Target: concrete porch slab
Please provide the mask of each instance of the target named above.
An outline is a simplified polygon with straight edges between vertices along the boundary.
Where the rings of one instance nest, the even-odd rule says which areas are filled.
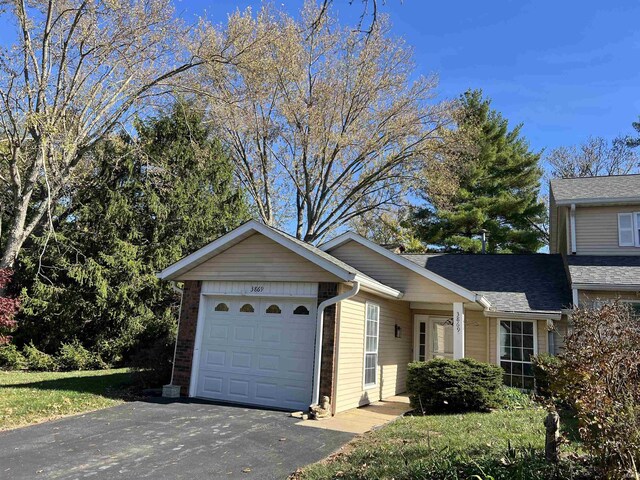
[[[298,422],[297,425],[309,427],[348,433],[361,434],[391,422],[410,410],[409,399],[407,395],[397,395],[362,407],[339,413],[330,418],[319,420],[309,420]]]

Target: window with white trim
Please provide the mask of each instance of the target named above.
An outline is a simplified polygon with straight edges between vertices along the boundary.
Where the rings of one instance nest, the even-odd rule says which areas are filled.
[[[619,246],[631,246],[640,247],[640,212],[626,212],[624,213],[618,213],[618,232]]]
[[[505,385],[517,388],[531,390],[534,386],[533,368],[531,358],[536,352],[537,347],[536,343],[534,321],[520,321],[500,320],[499,325],[499,348],[500,364],[504,371],[503,377]]]
[[[379,322],[380,308],[377,304],[367,303],[366,308],[365,335],[364,374],[364,387],[377,385],[378,346],[379,342]]]

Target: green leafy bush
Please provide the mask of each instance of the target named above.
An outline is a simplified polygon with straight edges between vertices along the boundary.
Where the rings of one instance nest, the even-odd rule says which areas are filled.
[[[500,367],[470,359],[453,360],[443,359],[435,359],[425,362],[415,362],[410,364],[408,368],[407,390],[410,395],[411,404],[414,408],[427,413],[444,412],[484,411],[499,406],[499,393],[503,386],[502,379],[503,372]]]
[[[0,368],[10,370],[15,370],[24,369],[26,366],[26,360],[21,352],[17,348],[14,344],[8,344],[0,347]]]
[[[516,388],[504,386],[497,392],[497,400],[500,407],[507,409],[514,409],[525,408],[531,406],[533,402],[530,395]]]
[[[57,358],[60,370],[68,371],[75,370],[83,370],[102,369],[107,368],[106,363],[102,360],[100,356],[89,351],[85,348],[76,340],[70,343],[62,344],[59,352]]]
[[[551,386],[553,374],[562,366],[562,361],[560,357],[546,353],[542,353],[532,358],[533,364],[533,369],[535,385],[535,391],[536,395],[546,398],[550,398],[552,394]]]
[[[23,347],[23,353],[26,361],[26,365],[29,370],[36,371],[56,371],[58,366],[56,359],[52,356],[39,350],[31,342]]]

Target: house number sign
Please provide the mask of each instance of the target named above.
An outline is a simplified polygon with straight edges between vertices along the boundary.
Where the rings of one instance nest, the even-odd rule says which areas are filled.
[[[461,333],[462,329],[460,314],[459,312],[456,312],[456,319],[455,321],[456,329],[458,333]]]
[[[253,293],[260,293],[264,291],[264,286],[258,285],[252,285],[251,288],[250,292]]]

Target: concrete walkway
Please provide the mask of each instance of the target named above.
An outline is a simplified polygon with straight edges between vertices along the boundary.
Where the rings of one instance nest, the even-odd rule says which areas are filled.
[[[404,395],[398,395],[365,406],[340,413],[330,418],[319,420],[309,420],[297,422],[297,425],[346,433],[361,434],[386,424],[398,418],[398,417],[411,410],[408,396]]]

